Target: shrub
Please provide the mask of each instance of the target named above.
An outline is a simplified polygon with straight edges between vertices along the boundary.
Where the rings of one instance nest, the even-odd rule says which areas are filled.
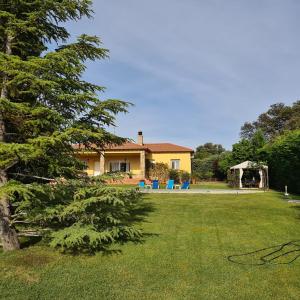
[[[179,182],[180,184],[180,176],[179,171],[174,169],[170,169],[169,172],[169,179],[174,180],[174,182],[178,184]]]
[[[203,180],[207,180],[212,178],[214,176],[215,164],[217,157],[213,156],[203,159],[194,159],[192,163],[193,176],[197,179]]]
[[[191,177],[190,173],[181,170],[179,173],[180,179],[181,182],[190,181]]]
[[[237,187],[235,188],[239,187],[239,170],[235,170],[235,172],[233,172],[230,170],[228,170],[227,175],[227,181],[229,186],[232,187]]]
[[[156,164],[151,164],[148,171],[150,179],[157,179],[161,181],[161,182],[165,182],[168,179],[169,175],[169,168],[167,164],[161,163],[154,163]]]
[[[286,133],[280,136],[271,144],[265,147],[261,154],[266,157],[269,165],[270,185],[272,187],[283,191],[285,185],[287,185],[290,191],[296,193],[300,193],[300,130],[294,130]]]

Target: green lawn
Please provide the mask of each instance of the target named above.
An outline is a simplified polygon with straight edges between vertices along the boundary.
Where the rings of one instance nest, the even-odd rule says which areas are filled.
[[[226,182],[219,181],[213,182],[203,182],[205,181],[195,184],[191,184],[190,187],[192,189],[231,189]],[[132,185],[118,184],[114,184],[116,185],[111,185],[111,186],[128,188],[129,187],[135,187],[138,185]],[[160,188],[163,189],[164,189],[166,185],[164,184],[160,184]]]
[[[231,189],[226,182],[217,181],[215,182],[201,182],[196,184],[192,184],[191,187],[191,189]]]
[[[261,256],[270,253],[272,249],[257,254],[234,258],[239,264],[228,261],[227,257],[234,254],[241,254],[295,240],[300,239],[300,213],[299,206],[285,202],[279,194],[271,192],[263,194],[241,195],[187,195],[182,194],[170,195],[147,195],[147,201],[153,204],[153,210],[142,225],[148,235],[143,244],[135,245],[131,244],[115,247],[123,251],[91,256],[73,256],[62,255],[39,245],[14,253],[0,254],[0,298],[6,299],[171,299],[300,299],[300,258],[289,264],[284,264],[294,259],[299,252],[294,252],[279,257],[264,265],[256,266]],[[276,254],[267,257],[274,258],[285,252],[297,250],[295,246],[289,245]]]

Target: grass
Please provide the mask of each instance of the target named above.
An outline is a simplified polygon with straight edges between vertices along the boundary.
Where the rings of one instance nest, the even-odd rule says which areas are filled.
[[[204,181],[196,184],[192,184],[191,187],[191,189],[231,189],[226,182],[217,181],[215,182],[206,182]]]
[[[234,258],[239,264],[228,261],[228,255],[240,254],[300,239],[300,213],[299,206],[288,203],[277,193],[271,192],[263,194],[239,195],[147,195],[146,201],[152,203],[155,210],[148,216],[147,221],[141,225],[146,232],[152,234],[145,237],[145,242],[137,245],[129,244],[117,247],[122,253],[99,253],[94,256],[75,256],[63,255],[41,246],[36,246],[17,252],[5,254],[0,252],[0,298],[5,299],[282,299],[300,299],[300,258],[289,264],[298,252],[293,252],[288,255],[283,255],[269,263],[259,266],[254,265],[262,254],[257,254]],[[283,251],[295,251],[295,246],[287,245]],[[269,250],[262,252],[265,256]]]
[[[207,182],[203,182],[205,181],[195,184],[191,184],[190,187],[192,189],[231,189],[226,182],[219,181]],[[127,187],[137,187],[137,185],[127,184],[115,184],[113,185],[110,186],[129,188]],[[163,189],[167,186],[164,184],[160,184],[160,188]]]

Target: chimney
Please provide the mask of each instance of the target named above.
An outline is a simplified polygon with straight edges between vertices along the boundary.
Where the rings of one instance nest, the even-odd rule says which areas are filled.
[[[145,144],[143,142],[143,132],[141,131],[138,132],[137,144],[141,145]]]

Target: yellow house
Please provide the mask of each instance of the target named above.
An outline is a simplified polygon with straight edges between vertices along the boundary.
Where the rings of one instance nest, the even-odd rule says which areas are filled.
[[[86,151],[82,151],[78,152],[78,157],[86,163],[88,175],[93,176],[100,175],[109,172],[130,172],[133,178],[145,179],[146,174],[146,159],[154,163],[163,163],[168,164],[169,168],[173,169],[182,170],[191,173],[191,159],[193,154],[193,150],[189,148],[169,143],[154,143],[148,144],[143,142],[143,134],[140,130],[138,133],[138,138],[137,143],[128,142],[122,145],[110,147],[104,150],[100,155],[96,152]]]

